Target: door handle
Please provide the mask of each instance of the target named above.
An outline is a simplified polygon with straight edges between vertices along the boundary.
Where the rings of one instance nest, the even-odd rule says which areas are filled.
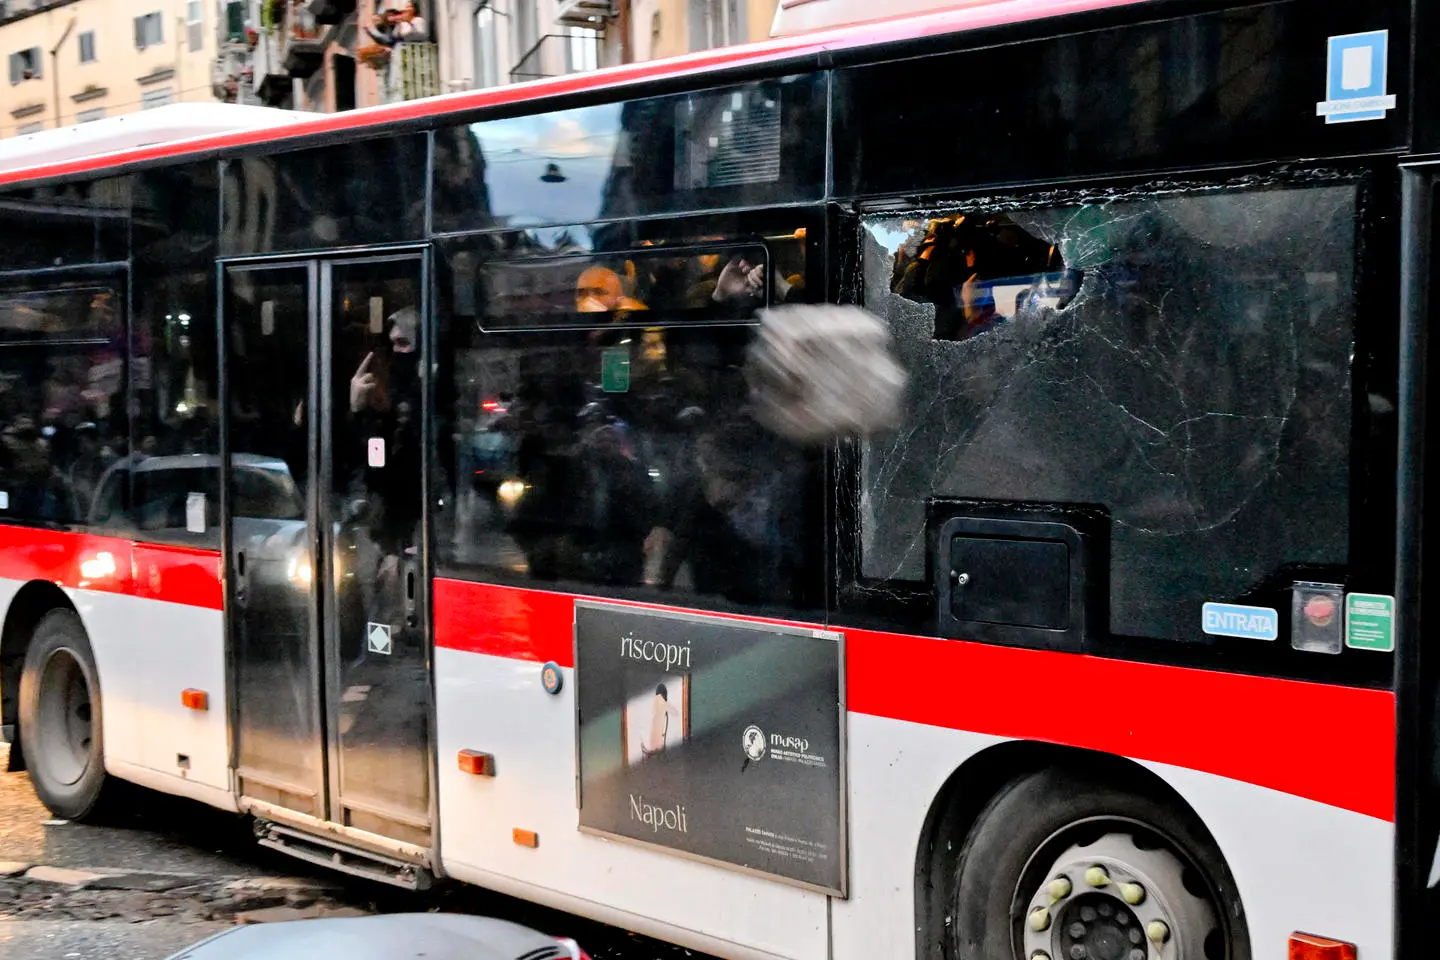
[[[418,627],[418,608],[419,580],[418,567],[415,561],[407,560],[404,565],[405,614],[407,626],[412,629]]]
[[[245,550],[236,550],[235,563],[235,579],[234,598],[237,605],[242,607],[247,604],[248,584],[248,573]]]

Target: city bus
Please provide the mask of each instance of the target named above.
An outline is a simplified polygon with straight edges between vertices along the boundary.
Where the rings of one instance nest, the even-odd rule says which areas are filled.
[[[1376,960],[1424,956],[1440,883],[1436,679],[1424,586],[1437,543],[1422,517],[1438,419],[1427,416],[1439,133],[1436,10],[1391,0],[1366,4],[997,0],[646,63],[282,124],[238,118],[230,129],[8,161],[0,175],[0,701],[10,758],[58,818],[96,817],[126,783],[183,796],[252,818],[259,843],[344,871],[415,889],[443,880],[479,885],[729,958]],[[888,420],[804,425],[823,397],[833,406],[892,403]]]

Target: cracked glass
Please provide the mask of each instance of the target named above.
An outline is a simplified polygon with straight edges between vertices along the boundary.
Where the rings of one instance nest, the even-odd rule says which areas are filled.
[[[1346,563],[1357,193],[1353,184],[1331,183],[1267,189],[1152,192],[1041,202],[1018,201],[870,216],[861,223],[865,304],[888,322],[910,381],[903,427],[861,443],[857,557],[861,591],[926,578],[926,501],[937,495],[1023,503],[1100,505],[1110,515],[1109,622],[1113,635],[1200,640],[1200,603],[1239,598],[1289,569]]]

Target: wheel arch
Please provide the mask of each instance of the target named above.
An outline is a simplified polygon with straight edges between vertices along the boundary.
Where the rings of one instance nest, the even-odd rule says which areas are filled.
[[[55,609],[66,609],[79,614],[70,598],[56,585],[47,581],[30,581],[20,588],[7,609],[0,633],[0,724],[9,729],[11,744],[8,767],[11,771],[25,770],[25,762],[19,736],[19,700],[21,675],[35,627],[46,614]]]
[[[1217,852],[1222,848],[1191,804],[1158,774],[1133,760],[1113,754],[1020,739],[990,746],[969,757],[949,776],[932,801],[923,822],[916,853],[914,884],[917,960],[949,960],[948,920],[955,893],[955,878],[965,840],[992,799],[1007,783],[1019,776],[1050,768],[1080,769],[1099,776],[1122,789],[1147,794],[1195,820]],[[1231,872],[1221,853],[1220,869]]]

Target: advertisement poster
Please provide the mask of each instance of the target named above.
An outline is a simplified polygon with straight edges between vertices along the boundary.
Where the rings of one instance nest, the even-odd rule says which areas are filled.
[[[768,875],[843,896],[845,891],[842,637],[829,632],[581,601],[575,607],[581,829],[649,844]]]

